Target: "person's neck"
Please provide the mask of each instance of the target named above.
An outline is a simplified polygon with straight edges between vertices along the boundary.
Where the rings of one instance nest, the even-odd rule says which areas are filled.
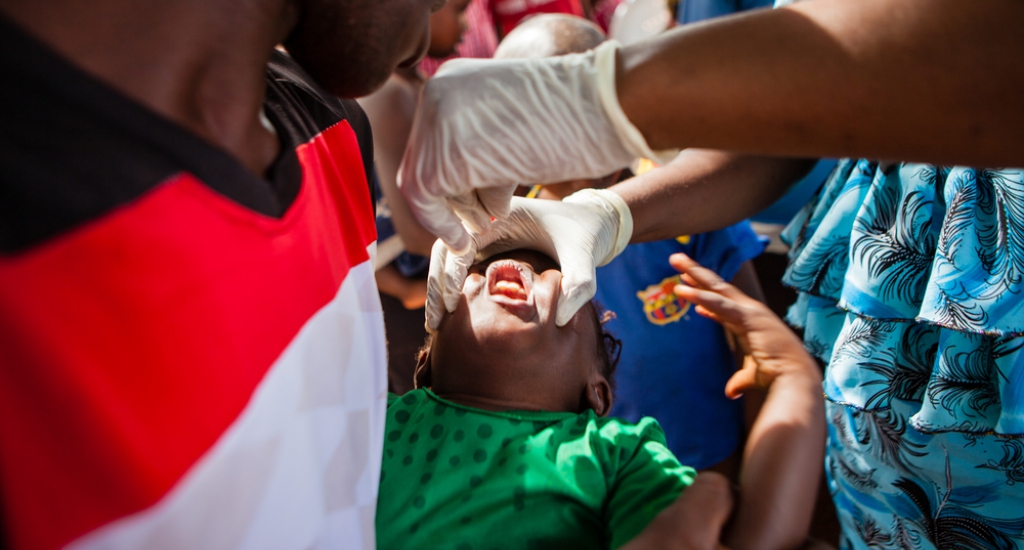
[[[409,67],[399,67],[395,69],[394,74],[403,79],[417,85],[422,85],[426,79],[419,67],[419,63]]]
[[[525,400],[510,399],[502,396],[491,397],[456,391],[449,392],[442,388],[430,387],[431,391],[440,398],[457,404],[482,410],[499,412],[514,411],[534,411],[549,410],[529,399]]]
[[[543,382],[544,378],[538,373],[554,364],[536,358],[521,362],[518,369],[499,369],[482,367],[488,363],[482,359],[471,365],[452,363],[445,365],[434,363],[430,383],[430,390],[439,397],[458,404],[490,411],[514,411],[579,412],[583,407],[578,398],[581,391],[562,391]],[[536,365],[535,373],[531,371],[530,365]]]
[[[229,6],[218,0],[121,0],[97,0],[82,2],[75,0],[0,0],[0,11],[25,30],[79,68],[150,109],[179,124],[206,141],[229,152],[252,172],[262,176],[277,156],[280,146],[276,137],[257,118],[265,96],[264,69],[274,46],[285,38],[297,16],[287,0],[252,1],[245,4]]]

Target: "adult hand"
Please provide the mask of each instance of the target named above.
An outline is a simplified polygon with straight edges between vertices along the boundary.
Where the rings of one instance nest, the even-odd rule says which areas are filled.
[[[632,234],[632,217],[626,204],[616,193],[605,190],[584,189],[560,201],[537,200],[515,197],[511,199],[509,215],[505,219],[497,221],[486,234],[472,233],[465,251],[461,253],[452,252],[441,240],[436,241],[433,248],[428,279],[426,325],[429,332],[437,329],[446,310],[452,313],[458,304],[468,269],[475,261],[505,251],[520,248],[534,249],[546,253],[560,263],[562,274],[555,323],[563,327],[583,305],[592,298],[596,290],[596,267],[609,262],[625,248]]]
[[[629,122],[618,103],[615,81],[617,42],[610,41],[587,53],[540,59],[483,60],[461,59],[449,61],[425,86],[399,176],[399,186],[420,223],[457,253],[467,253],[472,240],[462,223],[477,233],[487,233],[492,218],[503,219],[509,215],[509,201],[516,184],[548,183],[606,175],[629,164],[637,155],[662,160],[674,154],[652,152],[640,132]]]

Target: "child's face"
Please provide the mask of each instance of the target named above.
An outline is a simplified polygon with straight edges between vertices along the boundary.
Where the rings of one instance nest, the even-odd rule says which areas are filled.
[[[545,255],[533,251],[518,250],[498,255],[471,267],[457,308],[443,319],[435,336],[429,362],[432,389],[440,395],[470,396],[494,403],[497,407],[537,409],[578,412],[591,407],[603,414],[610,405],[610,395],[598,395],[599,406],[594,403],[593,391],[607,392],[607,382],[602,375],[598,347],[600,328],[592,305],[585,306],[563,327],[558,327],[555,322],[561,275],[556,263]],[[590,388],[594,384],[606,386],[601,388]]]
[[[455,52],[456,46],[460,43],[462,35],[467,29],[465,18],[465,12],[470,0],[448,0],[444,7],[430,16],[430,43],[428,54],[436,58],[443,58]]]

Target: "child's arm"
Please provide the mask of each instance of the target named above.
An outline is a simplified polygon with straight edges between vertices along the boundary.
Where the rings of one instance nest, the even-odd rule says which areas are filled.
[[[381,89],[358,101],[372,123],[375,164],[381,191],[387,200],[395,230],[401,237],[407,251],[427,257],[436,238],[419,224],[397,186],[397,174],[410,132],[418,98],[418,87],[393,74]]]
[[[734,518],[722,539],[729,548],[795,548],[807,538],[824,453],[825,417],[819,370],[798,339],[765,305],[747,296],[683,254],[675,254],[669,262],[683,274],[683,281],[692,286],[678,285],[675,290],[679,296],[697,305],[697,312],[719,322],[736,335],[742,348],[752,359],[728,381],[725,392],[735,398],[748,389],[758,388],[767,389],[764,405],[748,436],[740,479],[740,493]]]
[[[733,286],[737,287],[740,291],[761,303],[768,304],[760,283],[752,259],[743,263],[730,282]],[[761,390],[744,394],[744,425],[745,435],[750,433],[764,403],[765,395]],[[750,357],[736,345],[733,349],[737,362],[737,367],[742,369]],[[731,346],[735,344],[735,336],[729,333],[730,342]]]
[[[423,307],[426,302],[427,289],[425,280],[405,278],[393,265],[388,264],[374,273],[379,291],[400,300],[406,309],[411,310]]]
[[[752,260],[744,261],[729,283],[748,296],[762,303],[767,303],[756,273]],[[762,390],[745,393],[743,399],[743,441],[746,441],[747,435],[751,433],[754,424],[764,402],[765,394]],[[734,356],[736,368],[741,370],[748,360],[752,360],[741,347],[731,332],[725,331],[730,349]],[[731,470],[718,469],[714,470],[725,474],[737,483],[741,464],[741,449],[726,460],[730,463]]]

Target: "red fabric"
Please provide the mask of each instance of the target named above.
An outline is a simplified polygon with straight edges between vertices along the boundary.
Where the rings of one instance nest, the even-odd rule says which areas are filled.
[[[356,138],[347,122],[339,123],[297,150],[305,175],[297,199],[281,220],[262,216],[219,196],[187,173],[166,181],[136,201],[23,254],[0,259],[0,475],[5,529],[15,548],[55,548],[98,527],[156,503],[220,437],[246,405],[263,376],[307,320],[332,299],[351,267],[368,260],[366,248],[375,238],[373,211]]]
[[[530,15],[541,13],[564,13],[584,17],[584,13],[580,0],[490,0],[491,11],[495,22],[500,30],[502,36],[507,35],[523,19]]]
[[[610,24],[616,9],[624,0],[601,0],[593,7],[592,14],[592,20],[599,25],[607,35],[610,30]]]

